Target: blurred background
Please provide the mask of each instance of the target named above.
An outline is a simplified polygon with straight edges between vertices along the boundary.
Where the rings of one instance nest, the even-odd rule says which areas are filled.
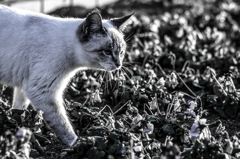
[[[76,0],[0,0],[0,4],[2,4],[10,6],[16,8],[24,9],[29,10],[36,12],[40,12],[47,13],[52,11],[56,9],[61,7],[74,6],[80,6],[88,8],[94,8],[102,6],[117,1],[117,0]]]

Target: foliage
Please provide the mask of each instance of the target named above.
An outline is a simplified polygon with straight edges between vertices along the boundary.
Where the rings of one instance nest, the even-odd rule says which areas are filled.
[[[163,13],[159,14],[146,11],[146,14],[135,14],[126,31],[126,40],[129,46],[126,55],[124,65],[120,70],[113,72],[95,71],[81,71],[74,77],[66,90],[65,97],[66,109],[79,137],[78,141],[73,148],[62,148],[60,153],[51,154],[53,158],[147,158],[182,158],[186,159],[195,158],[240,158],[240,140],[239,129],[230,130],[223,126],[226,120],[235,121],[235,124],[239,123],[240,81],[239,67],[240,59],[239,44],[240,38],[239,25],[236,20],[240,12],[238,3],[231,0],[212,1],[202,0],[195,3],[190,2],[179,5],[176,1],[169,2],[159,1],[163,8],[172,8]],[[42,156],[50,156],[46,146],[60,144],[42,117],[42,112],[29,108],[25,110],[11,110],[10,98],[6,96],[6,87],[3,87],[1,92],[0,119],[0,131],[1,139],[0,154],[2,158],[14,157],[29,158],[30,150],[37,152]],[[147,5],[158,2],[149,1]],[[143,1],[139,1],[135,4],[140,5]],[[127,2],[122,0],[122,5]],[[31,131],[33,135],[30,141]],[[108,7],[107,12],[111,13]]]

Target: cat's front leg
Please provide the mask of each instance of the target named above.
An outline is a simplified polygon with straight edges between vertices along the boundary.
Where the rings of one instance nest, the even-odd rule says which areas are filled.
[[[45,106],[47,110],[45,110],[43,116],[53,130],[61,141],[66,144],[70,146],[72,146],[78,138],[74,131],[72,126],[67,116],[67,114],[64,106],[63,103],[58,103],[58,102],[53,100],[53,101],[47,103],[43,102],[46,104]],[[53,102],[55,103],[52,103]]]
[[[44,118],[55,133],[60,140],[64,143],[70,146],[72,146],[78,138],[74,131],[72,126],[67,116],[67,114],[64,106],[62,96],[58,99],[56,99],[54,92],[52,94],[51,90],[47,89],[47,87],[40,87],[42,88],[35,89],[31,89],[26,92],[27,95],[31,101],[32,104],[38,109],[44,111],[43,116]]]

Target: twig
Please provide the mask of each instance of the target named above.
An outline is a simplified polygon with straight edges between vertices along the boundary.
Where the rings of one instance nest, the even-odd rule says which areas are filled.
[[[133,140],[131,136],[130,142],[130,146],[131,154],[130,158],[132,159],[136,158],[135,157],[133,149]]]
[[[129,132],[137,126],[142,120],[139,120],[139,121],[130,128],[129,128],[127,132]]]
[[[144,104],[144,107],[147,107],[153,116],[153,113],[150,109],[147,104]]]
[[[84,102],[80,107],[81,108],[83,108],[87,102],[90,98],[90,95],[89,95]]]
[[[129,103],[130,103],[131,100],[128,101],[121,107],[112,114],[115,115],[117,113],[124,107]]]
[[[112,114],[113,116],[113,112],[109,105],[105,105],[98,113],[98,115],[107,107],[108,107]]]
[[[186,68],[186,66],[187,68],[190,63],[188,60],[184,63],[182,70],[181,69],[182,74]]]
[[[167,109],[165,119],[167,119],[168,115],[169,115],[172,108],[173,104],[178,96],[179,95],[177,91],[176,94],[173,99],[171,104],[169,104],[171,105],[167,107]]]
[[[194,97],[184,92],[180,91],[177,92],[183,94],[193,99],[196,99],[196,97]],[[177,91],[174,91],[169,94],[172,94],[177,93],[175,92]]]
[[[155,62],[156,67],[157,65],[160,71],[161,71],[164,76],[165,77],[166,77],[166,73],[165,72],[161,66],[160,64],[156,63]]]
[[[233,81],[231,77],[227,77],[227,78],[231,83],[234,90],[234,92],[236,92],[236,88]]]

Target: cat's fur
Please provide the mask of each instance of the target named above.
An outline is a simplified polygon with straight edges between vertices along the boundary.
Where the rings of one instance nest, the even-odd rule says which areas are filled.
[[[71,77],[80,69],[103,69],[109,71],[119,68],[122,64],[123,57],[125,53],[126,45],[120,30],[131,15],[110,20],[102,20],[100,14],[96,11],[89,14],[86,19],[63,18],[59,18],[31,12],[19,10],[0,5],[0,79],[2,83],[15,87],[14,94],[13,107],[19,109],[27,106],[29,102],[37,108],[44,112],[44,117],[59,138],[66,144],[71,146],[76,141],[77,137],[67,117],[62,96],[65,88]]]

